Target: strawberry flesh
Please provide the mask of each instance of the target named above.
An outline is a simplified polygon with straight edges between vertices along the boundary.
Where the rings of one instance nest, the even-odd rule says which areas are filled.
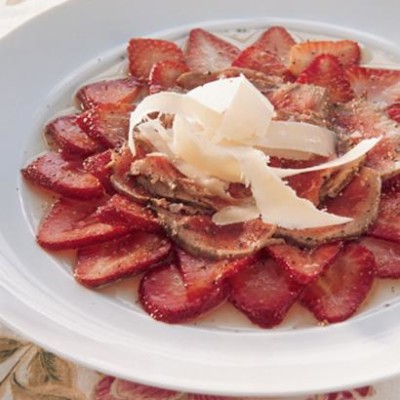
[[[169,60],[164,60],[166,61],[161,61],[154,64],[150,72],[149,77],[149,88],[150,94],[153,94],[162,91],[174,89],[177,90],[176,80],[179,76],[188,71],[188,67],[185,63],[181,61]]]
[[[235,307],[241,311],[254,323],[264,328],[270,328],[277,325],[283,320],[291,306],[294,304],[303,286],[294,282],[290,282],[282,269],[276,264],[274,260],[265,255],[249,267],[241,271],[229,278],[231,290],[229,300]]]
[[[101,196],[104,192],[101,182],[93,175],[82,170],[80,162],[65,160],[60,153],[50,151],[35,160],[21,171],[23,176],[31,182],[61,195],[78,199],[88,199]]]
[[[82,129],[93,139],[97,141],[107,148],[114,148],[118,147],[127,140],[129,128],[129,117],[135,106],[128,104],[104,104],[93,107],[80,115],[78,122]]]
[[[198,296],[190,294],[190,289],[186,287],[184,280],[178,267],[172,262],[169,264],[150,269],[143,277],[139,289],[139,299],[145,311],[154,319],[169,323],[180,323],[199,316],[220,304],[226,298],[227,288],[225,285],[216,285],[208,292],[208,296],[204,296],[203,292]]]
[[[361,51],[359,46],[356,42],[348,40],[343,40],[339,41],[308,41],[297,44],[291,47],[289,57],[289,69],[296,77],[309,66],[314,59],[320,55],[325,54],[333,55],[339,59],[340,63],[344,66],[359,64],[361,57]]]
[[[391,278],[396,279],[400,278],[400,244],[395,242],[377,238],[367,236],[363,236],[360,240],[360,244],[365,247],[373,253],[375,257],[376,267],[376,276],[380,278]]]
[[[240,51],[237,47],[228,42],[205,30],[198,28],[190,31],[189,37],[186,44],[185,55],[186,62],[190,70],[203,73],[211,72],[228,68],[234,60],[239,55]]]
[[[69,155],[88,156],[101,150],[101,146],[87,135],[81,128],[77,122],[77,115],[67,115],[55,119],[47,125],[46,132],[62,150],[65,153]]]
[[[371,227],[368,232],[369,235],[379,238],[394,241],[400,244],[400,192],[391,191],[383,193],[380,200],[378,214],[376,221]]]
[[[174,61],[180,63],[184,63],[184,56],[182,50],[173,42],[163,40],[146,38],[135,38],[130,40],[128,47],[129,69],[132,76],[137,78],[142,81],[147,82],[149,78],[151,70],[156,63],[164,61]]]
[[[142,92],[144,86],[137,79],[130,77],[127,78],[109,80],[105,80],[89,84],[81,88],[77,93],[76,97],[82,108],[86,110],[99,105],[126,103],[132,104]]]
[[[88,202],[80,203],[62,198],[55,202],[41,224],[38,231],[37,240],[40,245],[45,248],[51,250],[73,249],[81,247],[101,243],[119,237],[128,233],[130,229],[126,225],[108,224],[100,221],[94,215],[99,203]]]
[[[307,286],[300,296],[301,303],[309,310],[310,310],[319,321],[331,323],[343,321],[353,315],[363,302],[372,287],[376,268],[374,255],[367,249],[355,243],[349,243],[343,249],[334,262],[330,266],[324,274],[319,277],[316,281]]]
[[[135,232],[127,236],[106,243],[83,248],[78,250],[77,263],[74,271],[74,275],[78,282],[89,287],[95,287],[106,284],[141,273],[157,263],[166,259],[170,251],[171,247],[170,241],[161,236],[150,233],[142,232]]]
[[[261,34],[260,38],[253,44],[263,50],[268,52],[276,56],[281,62],[284,66],[288,65],[289,58],[290,48],[297,43],[286,29],[280,26],[273,26]]]
[[[331,101],[335,103],[348,102],[354,97],[354,95],[349,82],[345,76],[344,70],[337,57],[329,54],[322,54],[314,59],[308,67],[302,71],[298,77],[296,82],[303,84],[313,84],[319,86],[325,87],[328,91]]]
[[[341,243],[332,243],[330,244],[324,244],[311,249],[302,249],[298,247],[286,244],[275,244],[266,247],[267,251],[275,261],[279,265],[284,269],[290,278],[302,284],[307,284],[316,279],[334,260],[338,254],[341,248]]]
[[[112,171],[111,167],[112,155],[112,150],[108,149],[108,150],[93,155],[86,158],[83,163],[83,169],[87,172],[95,176],[102,184],[109,194],[115,192],[110,182],[110,178]]]
[[[124,196],[119,194],[115,194],[102,206],[97,210],[97,214],[100,220],[107,223],[122,223],[128,225],[136,230],[151,232],[158,232],[162,230],[156,218],[150,210],[150,209],[140,204],[136,203]]]

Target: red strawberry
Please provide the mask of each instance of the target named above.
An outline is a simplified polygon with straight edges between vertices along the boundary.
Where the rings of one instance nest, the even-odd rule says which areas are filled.
[[[214,289],[215,285],[219,284],[228,277],[242,269],[247,267],[256,261],[257,256],[253,255],[234,259],[210,260],[211,259],[196,256],[196,257],[180,249],[177,249],[177,257],[179,262],[179,266],[183,279],[188,290],[188,297],[204,295],[208,296],[210,291]]]
[[[206,297],[202,292],[200,296],[191,295],[185,284],[179,269],[174,263],[157,267],[147,271],[142,280],[139,289],[139,298],[143,307],[154,319],[169,323],[180,323],[192,318],[195,318],[221,303],[226,298],[226,289],[225,285],[216,285],[211,292],[211,289]]]
[[[267,251],[272,257],[286,272],[290,278],[302,284],[306,284],[316,279],[334,260],[338,254],[341,248],[341,243],[332,243],[330,244],[324,244],[311,249],[301,249],[298,247],[285,244],[281,244],[271,245],[267,247]]]
[[[103,187],[99,180],[91,174],[83,171],[79,162],[70,161],[66,161],[59,152],[49,152],[39,157],[26,167],[22,171],[23,176],[30,181],[34,183],[64,196],[80,199],[88,199],[103,195]]]
[[[337,57],[329,54],[322,54],[314,59],[300,74],[297,79],[297,83],[308,84],[312,84],[327,88],[331,101],[335,103],[346,102],[350,101],[354,95],[348,81],[345,76],[343,68]]]
[[[77,93],[76,97],[83,109],[88,109],[98,105],[125,103],[131,104],[137,99],[144,89],[142,84],[137,79],[130,77],[126,78],[110,80],[105,80],[89,84],[81,88]]]
[[[110,182],[110,178],[112,171],[111,167],[112,157],[112,149],[107,150],[102,152],[91,156],[85,159],[83,163],[83,167],[86,172],[90,173],[96,177],[104,186],[108,193],[113,193],[114,191]]]
[[[127,224],[136,230],[139,230],[149,232],[158,232],[162,230],[156,218],[148,208],[135,202],[120,194],[116,194],[106,203],[97,210],[97,215],[101,221],[109,223],[122,223]]]
[[[69,155],[88,156],[101,150],[101,146],[87,135],[81,128],[77,122],[77,115],[68,115],[57,118],[49,123],[46,127],[46,131],[65,153]]]
[[[134,106],[129,104],[106,104],[96,106],[86,111],[80,115],[78,122],[83,130],[91,137],[107,148],[112,148],[119,147],[128,137],[130,113],[134,110]]]
[[[346,66],[348,65],[359,64],[361,57],[361,53],[359,45],[356,42],[348,40],[343,40],[339,41],[308,41],[297,44],[291,47],[289,57],[289,69],[296,77],[306,68],[307,68],[316,57],[323,54],[329,54],[337,57],[342,65]]]
[[[82,203],[73,202],[62,198],[54,203],[52,207],[40,225],[37,237],[38,242],[42,247],[52,250],[71,249],[95,244],[110,240],[128,233],[130,229],[125,225],[108,224],[101,222],[93,215],[99,203],[88,202]]]
[[[349,243],[344,248],[334,262],[323,275],[322,275],[314,282],[307,286],[300,296],[301,303],[314,314],[318,320],[331,323],[345,320],[355,313],[367,295],[373,283],[375,271],[375,262],[373,254],[365,248],[355,243]]]
[[[400,243],[400,192],[390,191],[382,194],[380,199],[378,215],[376,220],[369,230],[368,234],[382,239],[391,240]]]
[[[175,82],[178,77],[182,74],[188,71],[188,67],[185,63],[181,61],[169,60],[164,60],[166,61],[161,61],[154,64],[150,72],[149,77],[150,94],[157,93],[157,92],[176,88]]]
[[[400,123],[400,100],[397,100],[397,102],[389,106],[386,110],[387,115],[392,119],[398,123]]]
[[[346,75],[356,96],[364,98],[368,101],[389,105],[395,102],[400,96],[400,70],[395,70],[372,68],[367,68],[353,65],[346,68]]]
[[[128,236],[105,243],[83,248],[78,251],[77,263],[74,271],[74,275],[78,282],[89,287],[94,287],[114,282],[117,280],[138,274],[146,270],[151,266],[166,259],[171,248],[170,242],[164,237],[150,233],[142,232],[134,232]]]
[[[240,51],[237,47],[213,34],[202,29],[198,28],[190,31],[189,37],[186,45],[185,54],[186,62],[190,70],[205,73],[224,69],[229,67],[234,59],[239,55]]]
[[[128,48],[129,68],[131,75],[143,81],[147,81],[149,77],[153,65],[159,62],[168,60],[180,63],[184,63],[184,56],[182,51],[175,43],[163,40],[146,38],[135,38],[130,40]]]
[[[285,66],[278,57],[274,54],[263,50],[257,46],[254,45],[247,48],[240,53],[236,59],[232,61],[232,66],[240,68],[245,68],[254,70],[262,72],[267,75],[274,75],[281,76],[287,81],[293,80],[291,74],[287,70]]]
[[[281,322],[299,295],[302,286],[296,283],[288,281],[286,276],[282,269],[270,258],[264,256],[252,265],[229,278],[229,282],[231,287],[230,301],[254,323],[262,327],[267,328],[273,327]]]
[[[360,240],[360,244],[365,247],[373,253],[375,257],[376,267],[376,276],[380,278],[400,278],[400,243],[376,238],[367,236],[363,236]]]
[[[290,48],[297,43],[286,29],[280,26],[273,26],[261,34],[260,38],[253,44],[263,50],[273,54],[278,57],[282,64],[286,66],[288,65],[289,58]]]

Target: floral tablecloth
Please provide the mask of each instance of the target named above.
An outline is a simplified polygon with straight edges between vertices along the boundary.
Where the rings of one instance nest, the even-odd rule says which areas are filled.
[[[182,393],[144,386],[139,384],[104,375],[100,373],[75,364],[43,349],[16,334],[0,323],[0,400],[133,400],[225,400],[229,398]],[[0,37],[35,15],[66,0],[0,0]],[[289,400],[349,400],[353,399],[384,400],[400,400],[400,378],[392,380],[369,386],[337,393],[317,394],[311,396],[294,398]]]

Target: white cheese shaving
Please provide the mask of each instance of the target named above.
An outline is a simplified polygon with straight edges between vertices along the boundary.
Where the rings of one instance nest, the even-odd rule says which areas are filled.
[[[295,229],[325,226],[346,223],[352,219],[334,215],[318,209],[309,201],[298,197],[295,192],[281,178],[299,173],[342,166],[362,156],[378,142],[379,138],[369,139],[361,142],[344,156],[314,167],[299,169],[272,168],[268,166],[269,157],[258,148],[325,155],[332,155],[335,144],[335,135],[329,130],[304,123],[272,121],[273,107],[265,97],[243,77],[209,83],[191,92],[187,95],[166,92],[153,95],[144,99],[130,116],[129,146],[135,155],[135,129],[145,136],[157,150],[167,155],[176,166],[192,175],[197,171],[202,171],[201,181],[206,182],[204,176],[208,176],[212,182],[239,182],[249,185],[254,199],[254,204],[240,207],[227,207],[213,216],[214,223],[223,224],[237,222],[255,218],[260,215],[264,222]],[[172,129],[166,129],[158,119],[149,119],[148,115],[155,112],[174,115]]]

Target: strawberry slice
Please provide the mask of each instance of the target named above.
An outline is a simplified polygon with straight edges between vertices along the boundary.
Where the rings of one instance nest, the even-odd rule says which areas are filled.
[[[331,101],[335,103],[348,102],[354,97],[354,95],[349,82],[346,78],[343,68],[337,57],[329,54],[322,54],[314,59],[307,68],[304,69],[297,78],[297,82],[303,84],[313,84],[327,88]]]
[[[123,142],[127,140],[129,128],[129,117],[134,108],[132,104],[108,104],[96,106],[82,113],[78,119],[78,122],[82,129],[92,138],[100,143],[107,148],[115,148],[120,146]]]
[[[266,247],[267,251],[276,262],[279,265],[284,269],[290,278],[302,284],[307,284],[316,279],[334,260],[338,254],[341,248],[341,243],[333,243],[329,244],[325,244],[311,249],[302,249],[298,247],[286,244],[275,244]]]
[[[150,72],[149,77],[149,88],[150,94],[156,93],[162,91],[173,89],[177,89],[176,81],[179,76],[188,71],[188,67],[185,63],[181,61],[169,60],[164,60],[166,61],[161,61],[154,64]]]
[[[46,126],[46,132],[62,150],[62,151],[68,155],[87,156],[95,153],[101,150],[101,146],[87,135],[81,128],[77,122],[77,115],[67,115],[55,119]]]
[[[366,297],[372,286],[376,267],[374,256],[369,250],[355,243],[349,243],[343,249],[334,262],[323,275],[322,275],[314,282],[307,286],[300,296],[301,303],[314,314],[317,319],[323,322],[333,323],[343,321],[353,315],[360,306]]]
[[[143,93],[143,84],[133,77],[129,77],[127,78],[109,80],[105,80],[89,84],[83,87],[77,92],[76,97],[82,108],[87,109],[100,105],[110,104],[127,103],[131,104]]]
[[[297,44],[291,47],[289,57],[289,70],[296,76],[300,75],[301,72],[310,65],[313,60],[318,56],[324,54],[328,54],[337,57],[342,65],[346,66],[355,64],[359,64],[361,57],[361,51],[359,46],[356,42],[348,40],[343,40],[339,41],[308,41]]]
[[[189,37],[185,49],[185,56],[186,62],[190,70],[198,72],[206,73],[224,69],[229,67],[233,61],[239,55],[240,51],[237,47],[213,34],[203,29],[198,28],[190,31]]]
[[[400,243],[376,238],[367,236],[363,236],[360,240],[360,244],[365,247],[373,253],[375,257],[376,267],[376,276],[380,278],[393,278],[395,279],[400,278]]]
[[[151,315],[154,319],[169,323],[179,323],[197,317],[218,305],[226,298],[227,288],[225,285],[215,285],[212,291],[208,291],[208,297],[201,293],[200,296],[192,295],[186,286],[179,269],[174,263],[170,263],[152,269],[145,273],[139,288],[139,299],[145,311]]]
[[[111,283],[121,279],[136,275],[146,270],[153,265],[166,259],[171,249],[171,243],[164,237],[150,233],[142,232],[135,232],[127,236],[105,243],[83,248],[78,250],[77,263],[74,271],[74,275],[78,282],[89,287],[95,287]]]
[[[147,82],[149,78],[150,72],[154,65],[159,62],[168,60],[180,63],[184,63],[184,56],[182,51],[175,43],[168,41],[156,39],[142,38],[134,38],[129,41],[128,49],[129,69],[131,75],[139,79],[139,80]]]
[[[256,46],[276,56],[281,62],[285,66],[287,66],[289,61],[289,56],[290,50],[296,43],[294,39],[286,29],[280,26],[273,26],[261,34],[260,38],[253,44]]]
[[[389,106],[386,110],[387,115],[392,119],[397,122],[400,123],[400,100],[397,100],[397,102]]]
[[[247,68],[253,70],[261,72],[267,75],[273,75],[282,76],[285,81],[289,81],[294,80],[292,76],[285,66],[278,57],[278,56],[272,53],[263,50],[255,45],[245,48],[232,63],[233,67],[243,68]]]
[[[184,281],[187,288],[189,297],[203,295],[208,296],[210,291],[214,290],[215,285],[219,285],[221,283],[228,277],[247,267],[256,261],[257,257],[256,255],[252,255],[245,257],[233,259],[211,260],[207,258],[199,257],[195,257],[181,249],[177,248],[176,250],[179,267]]]
[[[374,224],[369,228],[368,234],[378,238],[394,241],[400,244],[400,192],[391,191],[381,194],[379,206],[378,215]]]
[[[162,229],[157,220],[149,208],[134,202],[124,196],[119,194],[115,194],[102,206],[97,210],[97,214],[100,220],[107,223],[120,223],[127,224],[137,230],[149,232],[160,232]]]
[[[59,194],[69,197],[79,199],[88,199],[101,196],[104,193],[102,184],[95,176],[82,170],[80,162],[74,161],[66,161],[60,153],[50,151],[39,157],[21,171],[24,177],[33,183]]]
[[[284,318],[290,308],[296,300],[303,286],[294,282],[290,282],[282,269],[276,264],[274,260],[265,255],[249,267],[241,271],[229,278],[229,282],[231,287],[231,291],[229,299],[235,307],[241,311],[254,323],[264,328],[270,328],[279,324]]]
[[[125,225],[109,224],[99,221],[94,214],[99,203],[88,202],[80,203],[62,198],[55,202],[41,224],[38,231],[37,240],[40,245],[45,248],[51,250],[71,249],[96,244],[116,238],[126,234],[131,230]]]
[[[362,67],[353,65],[348,67],[345,72],[353,90],[357,97],[365,99],[370,102],[389,105],[395,102],[400,96],[400,70],[396,70]]]
[[[107,150],[102,152],[91,156],[85,159],[83,163],[83,167],[86,172],[90,173],[96,177],[100,181],[107,191],[109,193],[113,193],[114,191],[112,186],[110,182],[110,178],[112,171],[111,165],[112,159],[112,149]]]

